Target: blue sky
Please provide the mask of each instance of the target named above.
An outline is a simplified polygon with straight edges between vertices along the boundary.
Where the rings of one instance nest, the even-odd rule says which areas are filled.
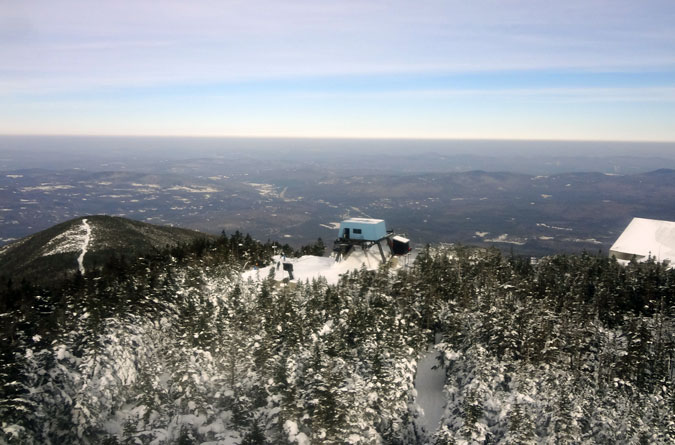
[[[675,141],[675,1],[575,1],[557,2],[525,0],[477,1],[253,1],[25,1],[0,0],[0,134],[65,134],[439,138],[621,140]]]

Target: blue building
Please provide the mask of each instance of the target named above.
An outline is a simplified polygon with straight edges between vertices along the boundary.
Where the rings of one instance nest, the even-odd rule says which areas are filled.
[[[351,218],[341,222],[340,225],[338,238],[345,240],[358,240],[375,242],[387,237],[385,221],[380,219],[356,218]]]
[[[392,241],[393,233],[386,230],[385,221],[380,219],[360,218],[351,218],[341,222],[337,238],[334,244],[334,252],[336,252],[336,260],[347,257],[358,245],[365,251],[376,244],[381,255],[383,264],[387,261],[382,245],[382,241],[386,241],[393,256]]]

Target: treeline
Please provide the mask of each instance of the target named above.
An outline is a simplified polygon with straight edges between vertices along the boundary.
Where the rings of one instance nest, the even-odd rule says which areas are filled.
[[[481,443],[535,443],[543,440],[553,443],[672,443],[675,437],[675,271],[653,261],[622,266],[613,259],[588,254],[547,256],[535,264],[525,258],[504,257],[494,249],[479,253],[467,247],[451,251],[429,251],[418,258],[415,269],[421,280],[427,324],[441,336],[437,348],[446,371],[452,396],[448,402],[441,427],[434,437],[435,443],[451,443],[466,440]]]
[[[188,243],[181,243],[175,246],[167,246],[162,249],[139,256],[129,256],[122,252],[93,252],[88,255],[95,257],[91,267],[87,268],[87,279],[91,281],[103,280],[102,285],[129,275],[145,275],[146,279],[154,281],[158,271],[175,262],[182,264],[197,259],[203,260],[212,265],[226,264],[233,272],[239,272],[242,268],[265,267],[271,263],[272,256],[276,254],[288,257],[299,257],[305,255],[325,255],[326,246],[320,238],[314,243],[296,249],[289,245],[268,240],[264,243],[253,239],[250,235],[237,231],[229,236],[224,232],[217,238],[200,238]],[[80,274],[67,275],[63,273],[57,273],[47,281],[43,279],[36,283],[26,278],[17,279],[10,276],[0,275],[0,314],[18,309],[25,314],[29,313],[34,305],[33,297],[38,294],[49,294],[62,290],[74,290],[84,286],[85,282]]]
[[[182,255],[175,251],[165,263],[145,260],[123,274],[87,278],[81,285],[33,298],[46,316],[23,320],[3,358],[2,392],[0,400],[3,439],[11,443],[199,443],[218,440],[244,444],[337,443],[434,444],[474,443],[672,443],[675,439],[675,396],[673,364],[675,347],[675,272],[653,262],[621,266],[611,259],[587,254],[552,256],[533,264],[528,258],[502,256],[497,250],[462,248],[422,250],[411,268],[351,271],[333,286],[322,280],[285,287],[271,280],[241,282],[238,271],[280,249],[260,243],[258,256],[241,254],[246,236],[221,238],[222,247],[209,243]],[[417,360],[433,344],[446,375],[446,407],[437,432],[420,428],[413,384]],[[54,329],[48,339],[39,333]],[[48,329],[50,318],[61,320]]]
[[[270,264],[274,254],[284,254],[288,256],[299,256],[306,253],[323,254],[323,244],[320,239],[314,244],[295,249],[288,245],[270,241],[263,243],[253,239],[250,235],[237,231],[229,236],[224,232],[217,238],[203,238],[134,257],[116,252],[102,252],[97,256],[104,259],[99,263],[95,262],[86,272],[86,279],[78,272],[73,275],[56,274],[51,280],[35,283],[25,278],[16,281],[11,277],[4,277],[0,286],[0,355],[4,368],[3,375],[7,378],[14,378],[20,371],[14,365],[13,356],[18,346],[28,339],[40,338],[39,345],[48,345],[64,332],[73,327],[72,308],[77,307],[81,313],[91,314],[86,326],[94,330],[97,323],[108,318],[125,314],[142,314],[157,310],[155,301],[172,302],[176,285],[171,271],[197,264],[199,268],[217,270],[221,276],[234,277],[244,269],[256,266],[263,267]]]

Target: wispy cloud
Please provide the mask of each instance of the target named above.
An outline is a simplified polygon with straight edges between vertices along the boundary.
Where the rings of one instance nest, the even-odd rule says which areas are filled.
[[[473,98],[534,99],[539,102],[578,103],[610,103],[619,102],[642,103],[648,102],[661,103],[675,103],[675,87],[652,88],[648,87],[636,87],[634,88],[540,88],[518,89],[450,89],[385,91],[375,92],[303,93],[305,97],[323,98],[332,97],[371,99],[394,98],[436,99],[453,98]]]
[[[244,94],[256,97],[262,109],[265,95],[294,100],[321,98],[410,100],[406,105],[419,107],[418,114],[428,113],[434,101],[456,97],[495,100],[513,98],[523,108],[528,103],[633,103],[672,104],[675,84],[675,4],[670,0],[572,0],[564,2],[543,2],[536,0],[429,0],[414,2],[407,0],[347,0],[331,2],[311,0],[209,0],[183,1],[121,0],[109,3],[79,0],[16,2],[0,0],[0,94],[14,109],[6,112],[10,115],[36,102],[51,103],[56,111],[59,105],[105,101],[121,104],[147,104],[148,113],[160,97],[165,103],[187,96],[225,98]],[[614,84],[612,77],[586,77],[586,73],[635,73],[639,76],[624,76],[621,84]],[[207,101],[198,101],[196,113],[208,113]],[[484,79],[473,84],[455,76]],[[570,83],[569,73],[581,73],[577,81]],[[503,81],[504,76],[521,78],[522,82]],[[649,73],[664,73],[657,83]],[[136,119],[142,133],[143,116]],[[391,78],[405,78],[398,84]],[[438,81],[434,76],[449,76]]]
[[[10,7],[6,1],[3,23],[16,34],[0,39],[4,68],[24,70],[27,84],[36,78],[59,87],[96,84],[102,73],[126,73],[115,78],[126,85],[162,82],[170,72],[174,79],[205,81],[240,79],[250,76],[341,75],[404,72],[445,72],[524,69],[614,69],[674,66],[675,31],[673,27],[675,6],[671,2],[593,1],[552,2],[524,1],[459,1],[393,2],[371,1],[319,2],[314,1],[184,2],[124,1],[96,3],[68,0],[61,2],[41,1]],[[50,73],[51,80],[42,79],[42,73]]]

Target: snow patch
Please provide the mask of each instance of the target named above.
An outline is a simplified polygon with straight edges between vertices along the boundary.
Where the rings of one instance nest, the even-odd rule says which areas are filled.
[[[64,190],[76,188],[71,185],[39,185],[41,186],[24,187],[20,190],[23,192],[40,191],[45,191]]]
[[[556,230],[567,231],[573,231],[573,229],[569,228],[548,225],[544,223],[537,223],[536,226],[538,227],[542,227]]]
[[[436,431],[438,427],[445,408],[445,395],[443,391],[445,383],[445,370],[439,366],[438,357],[440,353],[436,350],[432,350],[419,360],[415,377],[414,382],[415,389],[417,393],[416,401],[422,410],[422,413],[418,419],[418,423],[431,435]]]
[[[319,329],[318,335],[323,336],[328,334],[332,332],[333,328],[333,320],[328,320],[320,330]]]
[[[524,245],[528,239],[518,238],[510,238],[508,234],[502,234],[494,238],[484,240],[485,242],[500,243],[504,243],[518,245]]]
[[[165,190],[172,191],[183,191],[191,193],[214,193],[219,191],[218,189],[211,187],[195,187],[177,186],[173,186]]]
[[[350,271],[364,267],[368,270],[376,270],[382,262],[379,250],[375,247],[365,251],[356,250],[347,257],[338,262],[332,257],[323,257],[308,255],[298,258],[288,258],[284,261],[280,255],[273,257],[274,262],[271,266],[247,271],[241,275],[243,279],[261,280],[270,276],[279,281],[289,277],[288,273],[283,270],[282,263],[289,263],[293,265],[294,281],[309,281],[323,277],[330,284],[336,284],[339,280],[340,276]]]
[[[288,419],[284,424],[284,429],[288,435],[289,441],[301,445],[310,445],[310,441],[306,434],[299,432],[297,423]]]
[[[47,256],[65,253],[77,252],[81,252],[85,244],[88,245],[91,240],[91,230],[88,224],[84,223],[87,220],[83,220],[83,225],[73,227],[55,237],[46,244],[42,252],[42,256]]]
[[[603,243],[594,238],[588,238],[584,239],[580,238],[566,238],[562,241],[580,243],[586,243],[599,245]]]
[[[82,242],[82,247],[81,252],[77,259],[78,263],[78,269],[83,276],[85,273],[85,269],[83,263],[84,257],[88,250],[89,244],[91,240],[91,228],[86,218],[82,222],[85,229],[85,234],[84,238]]]

